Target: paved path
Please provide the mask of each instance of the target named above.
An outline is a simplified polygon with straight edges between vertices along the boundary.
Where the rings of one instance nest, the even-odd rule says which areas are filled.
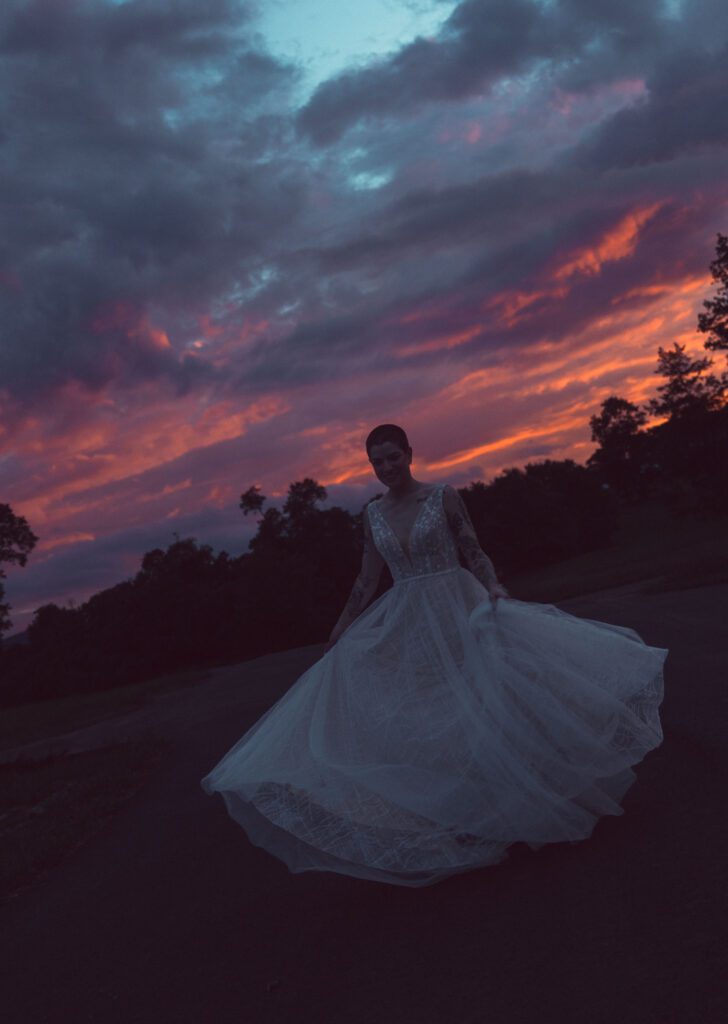
[[[549,845],[536,852],[517,844],[505,863],[414,890],[321,873],[294,875],[264,851],[252,846],[218,800],[204,795],[198,781],[243,732],[324,650],[318,645],[214,671],[203,687],[163,696],[157,723],[173,740],[172,750],[146,789],[50,877],[1,910],[0,986],[5,1024],[167,1024],[293,1024],[509,1024],[552,1021],[562,1024],[707,1024],[728,1020],[728,993],[719,975],[727,959],[728,828],[721,771],[727,768],[728,654],[723,636],[728,585],[646,596],[633,586],[558,603],[576,614],[632,626],[651,644],[671,648],[666,666],[665,743],[640,765],[622,816],[603,819],[585,843]]]

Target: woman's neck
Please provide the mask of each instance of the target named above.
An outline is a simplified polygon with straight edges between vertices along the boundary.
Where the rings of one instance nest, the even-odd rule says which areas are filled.
[[[396,488],[389,487],[387,494],[388,498],[394,502],[405,500],[413,494],[421,489],[423,485],[410,476],[407,480],[403,481]]]

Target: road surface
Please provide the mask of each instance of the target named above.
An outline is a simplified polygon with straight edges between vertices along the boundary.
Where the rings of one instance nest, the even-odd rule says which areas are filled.
[[[631,626],[652,645],[669,648],[663,709],[664,743],[637,767],[637,780],[624,800],[624,816],[601,819],[588,841],[549,845],[535,852],[516,844],[506,862],[421,889],[399,888],[327,873],[292,874],[269,854],[249,843],[242,829],[228,817],[221,798],[204,795],[198,781],[253,722],[324,650],[319,645],[215,670],[203,685],[163,696],[157,723],[174,745],[145,790],[49,877],[0,910],[3,1020],[7,1024],[161,1024],[294,1024],[509,1024],[552,1021],[562,1024],[706,1024],[728,1020],[726,981],[728,861],[725,778],[728,707],[728,653],[725,636],[728,584],[650,595],[630,586],[557,603],[575,614]]]

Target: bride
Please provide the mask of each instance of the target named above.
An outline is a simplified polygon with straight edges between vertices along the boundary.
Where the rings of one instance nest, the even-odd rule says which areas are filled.
[[[364,546],[361,571],[321,658],[250,728],[200,782],[205,793],[221,793],[229,814],[245,829],[250,840],[282,860],[292,872],[329,871],[392,884],[424,887],[459,872],[502,862],[510,845],[522,841],[535,851],[545,844],[588,838],[600,816],[623,814],[620,802],[636,777],[632,768],[663,741],[660,717],[666,649],[648,646],[633,629],[573,616],[552,605],[512,599],[498,580],[492,561],[482,550],[460,494],[448,483],[424,484],[411,475],[412,450],[402,427],[383,423],[365,439],[369,462],[388,493],[364,507]],[[372,602],[385,562],[394,585]]]

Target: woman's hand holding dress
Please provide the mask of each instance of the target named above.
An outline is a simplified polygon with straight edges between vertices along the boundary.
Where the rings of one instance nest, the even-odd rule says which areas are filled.
[[[498,599],[504,597],[510,597],[505,587],[497,581],[494,581],[487,587],[494,611],[496,607]]]

